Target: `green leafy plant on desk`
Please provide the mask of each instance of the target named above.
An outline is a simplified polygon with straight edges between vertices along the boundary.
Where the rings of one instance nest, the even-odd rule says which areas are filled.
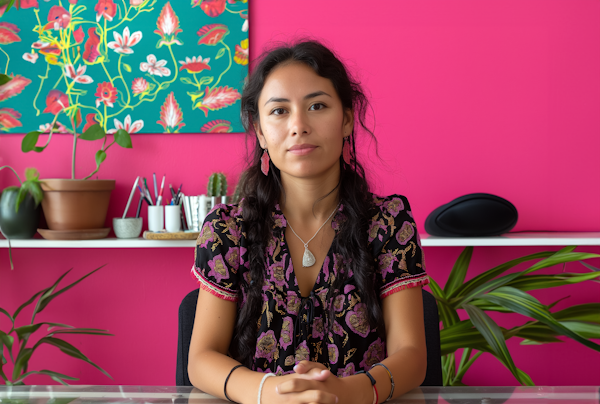
[[[510,370],[519,383],[530,386],[534,384],[530,376],[516,366],[506,344],[506,340],[513,337],[523,338],[522,345],[536,345],[561,341],[557,336],[566,336],[600,353],[600,346],[589,339],[600,339],[600,302],[575,305],[559,311],[549,311],[558,303],[569,296],[564,297],[548,305],[542,304],[526,291],[556,287],[588,281],[599,282],[600,270],[582,261],[600,257],[596,254],[573,252],[574,245],[556,252],[548,251],[536,253],[510,261],[489,270],[465,282],[465,280],[474,247],[466,247],[457,260],[443,289],[433,279],[430,286],[438,304],[438,311],[443,327],[440,333],[443,377],[443,385],[462,386],[462,378],[473,363],[485,352],[489,352]],[[485,312],[517,313],[532,319],[524,324],[508,329],[501,327]],[[535,271],[553,266],[578,261],[591,271],[586,273],[561,273],[550,275],[531,275]],[[504,275],[507,271],[519,264],[533,261],[540,260],[524,270]],[[457,310],[464,310],[469,317],[461,322]],[[456,351],[463,348],[463,352],[457,368]]]
[[[50,370],[28,370],[28,364],[31,357],[38,347],[44,344],[55,346],[67,355],[84,361],[90,364],[112,379],[108,373],[88,358],[78,348],[57,336],[67,334],[112,335],[105,330],[90,328],[76,328],[65,324],[50,322],[35,322],[36,315],[45,309],[52,300],[71,288],[84,279],[100,269],[101,267],[91,272],[69,285],[57,291],[57,287],[60,282],[70,271],[65,272],[53,285],[38,292],[16,310],[12,315],[1,307],[0,311],[10,319],[12,326],[8,332],[0,331],[0,374],[6,385],[25,385],[24,380],[29,376],[35,374],[46,375],[58,382],[68,385],[67,380],[79,380],[73,377]],[[33,303],[37,297],[37,301],[34,308],[31,323],[20,327],[15,327],[15,321],[24,308]],[[41,338],[32,346],[27,347],[31,335],[44,326],[48,326],[46,335]],[[8,362],[6,352],[13,364],[12,378],[6,374],[4,367]],[[16,334],[17,344],[12,334]]]

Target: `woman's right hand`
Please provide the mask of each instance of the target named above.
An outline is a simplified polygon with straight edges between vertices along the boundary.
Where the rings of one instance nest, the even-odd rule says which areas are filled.
[[[263,388],[261,399],[262,404],[280,403],[299,404],[336,404],[338,401],[338,396],[329,390],[325,382],[331,374],[328,370],[314,367],[303,373],[294,373],[277,377],[272,377],[267,379]]]

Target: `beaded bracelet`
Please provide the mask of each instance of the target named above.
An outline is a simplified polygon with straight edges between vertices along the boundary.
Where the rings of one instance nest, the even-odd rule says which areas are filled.
[[[224,385],[224,394],[227,400],[229,400],[230,402],[234,402],[228,396],[226,390],[228,381],[230,377],[234,370],[235,370],[238,368],[243,366],[244,365],[240,364],[232,368],[229,373],[225,380]]]
[[[257,404],[261,404],[261,395],[264,383],[268,377],[277,376],[273,373],[268,373],[264,375],[260,383],[258,393]]]
[[[368,376],[372,385],[374,398],[373,404],[377,404],[379,399],[378,394],[378,392],[376,386],[376,381],[371,374],[367,371],[362,370],[355,373],[358,374],[362,373],[366,374]]]
[[[371,369],[375,367],[376,366],[380,366],[384,368],[388,374],[390,378],[391,384],[391,389],[389,395],[385,401],[383,402],[385,402],[391,399],[393,395],[395,385],[394,381],[393,376],[387,366],[381,363],[377,363],[373,365]]]

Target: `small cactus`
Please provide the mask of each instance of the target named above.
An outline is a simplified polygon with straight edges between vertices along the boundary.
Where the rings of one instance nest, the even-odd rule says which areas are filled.
[[[209,178],[207,189],[207,197],[218,197],[227,195],[227,181],[225,175],[222,173],[213,173]]]

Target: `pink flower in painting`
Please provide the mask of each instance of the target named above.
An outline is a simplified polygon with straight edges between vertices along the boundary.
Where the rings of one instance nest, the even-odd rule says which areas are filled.
[[[11,108],[0,108],[0,130],[7,132],[12,128],[23,126],[19,120],[21,116],[19,112]]]
[[[200,132],[203,133],[228,133],[232,132],[231,122],[224,120],[214,120],[209,122],[202,126]]]
[[[56,121],[55,125],[55,129],[53,133],[65,134],[72,133],[61,123]],[[47,124],[39,125],[39,131],[42,133],[48,133],[50,132],[51,124],[49,123],[45,123]]]
[[[200,5],[201,9],[210,17],[216,17],[223,13],[226,7],[225,0],[193,0],[193,4],[192,7],[196,7],[196,6]]]
[[[17,95],[21,93],[25,87],[31,83],[31,80],[22,76],[17,75],[8,82],[0,86],[0,101],[3,101],[7,99]]]
[[[88,38],[84,46],[83,59],[89,63],[93,63],[97,61],[97,60],[101,55],[99,50],[100,38],[96,32],[96,28],[92,27],[88,29]]]
[[[115,51],[115,52],[125,54],[132,54],[133,50],[130,48],[138,43],[139,43],[142,38],[142,31],[137,31],[130,35],[129,27],[125,27],[122,37],[117,31],[113,32],[113,34],[115,41],[110,42],[106,45]]]
[[[42,111],[45,113],[51,113],[55,115],[61,111],[61,110],[70,106],[68,98],[66,94],[59,90],[50,90],[46,98],[46,103],[47,107]]]
[[[135,78],[132,84],[132,90],[133,94],[140,94],[147,90],[148,88],[148,82],[143,78]]]
[[[143,128],[144,124],[143,120],[138,120],[132,123],[131,115],[127,115],[123,124],[117,119],[115,117],[114,122],[115,128],[111,129],[106,133],[113,134],[117,132],[118,130],[123,129],[130,134],[139,132]]]
[[[116,13],[117,9],[115,4],[113,0],[98,0],[98,2],[94,9],[96,12],[96,19],[98,23],[102,17],[111,22]]]
[[[85,65],[80,65],[75,72],[74,66],[70,64],[65,64],[65,75],[73,80],[78,83],[85,84],[89,84],[93,82],[93,79],[89,76],[84,74],[86,70],[87,66]]]
[[[154,32],[162,37],[157,46],[159,48],[163,45],[173,45],[171,44],[184,45],[177,37],[177,34],[183,31],[179,27],[179,21],[177,16],[174,12],[169,2],[167,2],[163,8],[157,20],[157,25],[158,29],[154,31]]]
[[[32,53],[28,52],[23,54],[23,59],[34,64],[35,64],[39,56],[36,52]]]
[[[86,124],[84,125],[83,132],[86,132],[91,126],[96,124],[100,124],[100,123],[96,118],[96,114],[94,113],[88,113],[86,116]]]
[[[210,58],[203,59],[199,55],[197,59],[195,56],[191,58],[187,57],[185,61],[179,61],[182,65],[179,71],[186,69],[190,73],[197,73],[203,70],[211,70],[211,67],[207,64],[210,62]]]
[[[18,27],[14,24],[5,22],[0,22],[0,45],[5,45],[21,41],[21,38],[17,34],[19,31]]]
[[[68,0],[70,4],[77,4],[78,0]]]
[[[73,36],[76,42],[77,43],[81,43],[83,40],[85,35],[83,31],[83,28],[80,26],[78,29],[73,32]]]
[[[48,29],[52,28],[56,30],[67,28],[70,23],[71,19],[71,14],[64,8],[56,5],[51,7],[48,16],[48,23],[44,27],[44,29]]]
[[[237,89],[228,87],[229,86],[215,88],[211,91],[207,85],[203,100],[202,100],[194,106],[201,110],[208,116],[208,111],[214,111],[234,104],[241,96]]]
[[[200,38],[198,44],[201,44],[213,46],[220,42],[225,36],[229,34],[229,30],[227,26],[222,24],[211,24],[203,27],[198,30],[197,34]]]
[[[134,7],[136,7],[144,3],[145,0],[130,0],[130,5]]]
[[[26,9],[29,8],[38,8],[39,10],[39,5],[38,0],[21,0],[20,3],[20,8]]]
[[[102,82],[104,83],[99,83],[95,95],[97,97],[96,102],[96,107],[99,107],[102,102],[109,107],[114,107],[114,102],[116,101],[118,93],[117,89],[109,82]]]
[[[140,71],[151,73],[149,74],[158,76],[162,77],[168,77],[171,73],[169,68],[163,67],[167,64],[167,60],[163,60],[157,61],[155,55],[151,54],[147,56],[147,63],[145,62],[140,63]]]
[[[161,120],[156,122],[162,126],[163,126],[164,130],[169,133],[177,132],[181,127],[186,126],[183,122],[182,124],[183,116],[181,109],[178,104],[172,91],[167,97],[164,103],[161,107],[161,111],[160,114]]]

